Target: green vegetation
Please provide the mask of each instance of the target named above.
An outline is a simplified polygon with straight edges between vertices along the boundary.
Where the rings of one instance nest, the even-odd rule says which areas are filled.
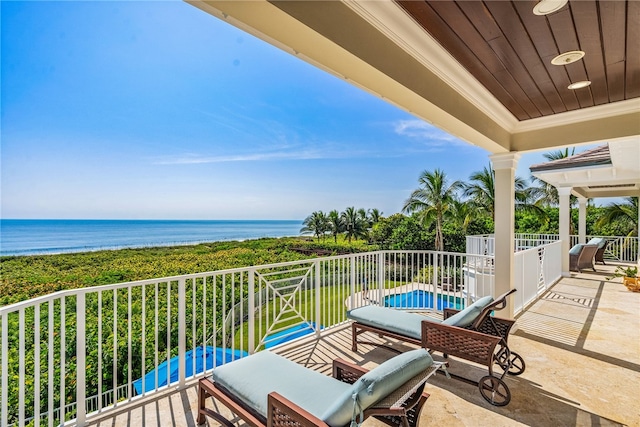
[[[444,170],[424,171],[419,177],[419,186],[403,204],[406,215],[398,213],[386,217],[377,209],[358,209],[349,206],[345,211],[315,212],[305,219],[301,232],[314,237],[249,240],[242,242],[218,242],[188,246],[163,247],[38,256],[0,256],[0,307],[62,290],[300,260],[322,255],[375,251],[380,249],[465,251],[465,235],[489,234],[494,230],[494,175],[490,168],[471,174],[469,183],[449,182]],[[129,289],[112,289],[86,294],[86,353],[87,396],[109,393],[102,403],[108,406],[118,386],[140,377],[150,366],[177,355],[178,323],[176,300],[178,281],[165,282]],[[76,369],[76,296],[44,303],[7,316],[9,352],[0,356],[9,362],[8,407],[18,409],[19,367],[26,371],[26,408],[34,406],[34,373],[39,368],[41,396],[47,396],[50,390],[57,409],[63,392],[66,403],[75,399]],[[215,343],[222,346],[248,347],[245,300],[249,290],[246,271],[227,276],[211,276],[186,280],[187,346]],[[524,183],[519,177],[516,182],[516,233],[558,234],[558,210],[552,189]],[[634,235],[638,230],[638,198],[629,198],[624,203],[603,207],[587,206],[587,235]],[[342,304],[352,290],[347,284],[322,283],[321,323],[334,324],[345,319]],[[305,314],[316,312],[316,301],[311,288],[303,288],[292,303]],[[255,330],[263,335],[273,320],[273,311],[258,313]],[[384,285],[392,288],[413,278],[403,276],[402,270]],[[349,277],[348,266],[334,265],[329,277]],[[235,319],[223,319],[221,315],[238,306],[244,307]],[[24,334],[25,356],[20,358],[17,344]],[[429,278],[435,272],[428,265],[418,273]],[[287,279],[287,273],[276,268],[271,277]],[[282,318],[278,330],[298,320]],[[578,211],[572,211],[572,229],[577,229]],[[46,399],[39,404],[42,414],[49,409]],[[16,421],[17,411],[9,414],[9,423]],[[256,284],[256,292],[266,292],[262,284]],[[24,317],[24,330],[20,332],[19,317]],[[454,278],[459,273],[453,269],[445,273]],[[48,376],[48,365],[53,365],[53,377]],[[64,364],[66,375],[61,379],[61,368]],[[98,356],[98,344],[101,348],[102,360]],[[273,302],[275,297],[267,297],[265,301]],[[102,365],[102,378],[97,374]]]

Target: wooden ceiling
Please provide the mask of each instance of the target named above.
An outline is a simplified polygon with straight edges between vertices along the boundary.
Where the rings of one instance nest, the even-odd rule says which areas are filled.
[[[507,108],[520,121],[640,97],[640,1],[612,1],[572,0],[557,12],[544,16],[534,15],[533,8],[538,1],[473,0],[469,1],[417,0],[396,0],[399,5]],[[559,54],[580,49],[586,53],[582,60],[563,66],[552,65],[551,60]],[[591,86],[575,90],[567,89],[568,84],[583,80],[591,80]]]

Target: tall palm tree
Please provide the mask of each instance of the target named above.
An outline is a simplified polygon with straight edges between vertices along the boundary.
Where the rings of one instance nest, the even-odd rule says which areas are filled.
[[[531,176],[531,180],[534,185],[532,188],[532,195],[536,200],[536,205],[547,206],[558,206],[559,202],[558,192],[556,187],[534,176]],[[546,153],[543,156],[549,161],[553,161],[573,156],[575,153],[575,147],[570,150],[567,148]],[[571,205],[575,204],[575,197],[572,195]]]
[[[421,174],[418,180],[420,187],[412,192],[410,196],[405,202],[402,211],[408,213],[418,213],[422,218],[425,225],[428,226],[435,222],[435,249],[440,251],[444,249],[444,243],[442,227],[445,213],[448,211],[458,189],[461,188],[461,184],[458,180],[450,184],[446,176],[445,172],[440,169],[435,169],[433,172],[425,170]]]
[[[470,183],[464,185],[464,195],[471,198],[472,202],[478,207],[486,212],[495,220],[495,173],[490,166],[485,166],[482,171],[472,173],[470,177]],[[527,210],[539,215],[544,215],[544,211],[533,203],[531,201],[531,191],[528,187],[525,180],[519,177],[515,177],[514,183],[515,187],[515,207],[519,210]]]
[[[340,214],[337,210],[333,210],[329,212],[327,217],[329,229],[334,238],[334,242],[337,242],[337,235],[341,233],[345,230],[344,221]]]
[[[352,238],[356,238],[366,237],[367,230],[366,215],[365,211],[365,218],[362,217],[362,213],[356,210],[355,207],[348,207],[341,215],[344,222],[345,232],[347,238],[350,243]]]
[[[368,219],[370,228],[371,227],[375,224],[379,222],[383,217],[383,212],[376,208],[372,208],[374,209],[369,209],[368,214]]]
[[[316,211],[307,217],[303,222],[304,227],[300,229],[301,234],[311,233],[316,236],[319,241],[320,239],[328,229],[328,225],[327,216],[321,211]]]
[[[468,227],[471,222],[476,216],[476,211],[471,203],[455,199],[451,203],[448,215],[449,219],[461,230],[463,234],[466,234]]]
[[[638,232],[638,197],[626,197],[624,203],[612,203],[605,207],[603,216],[598,219],[596,223],[597,226],[602,226],[614,221],[623,221],[629,223],[629,229],[628,236],[632,236],[633,234]]]

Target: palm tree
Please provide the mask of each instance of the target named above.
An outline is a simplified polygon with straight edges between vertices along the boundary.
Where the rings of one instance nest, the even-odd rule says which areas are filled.
[[[461,230],[463,234],[466,234],[468,227],[471,222],[476,216],[476,211],[471,203],[470,203],[456,199],[454,199],[450,205],[450,209],[448,215],[449,219]]]
[[[370,227],[379,222],[383,217],[383,212],[376,208],[374,208],[369,210],[369,216],[368,214],[369,223]]]
[[[536,198],[536,204],[543,206],[557,206],[559,202],[559,199],[556,187],[534,176],[531,176],[531,180],[534,185],[532,188],[532,196]],[[543,156],[549,161],[553,161],[573,156],[575,153],[575,147],[570,150],[567,148],[546,153]],[[575,204],[575,198],[573,195],[570,204],[571,205]]]
[[[464,184],[464,195],[471,198],[475,205],[489,214],[494,221],[495,219],[495,173],[490,166],[485,166],[482,171],[472,173],[470,177],[471,183]],[[531,202],[532,196],[530,187],[528,188],[525,180],[519,177],[515,177],[514,183],[515,187],[515,207],[519,210],[527,210],[540,216],[544,219],[545,212],[542,209]]]
[[[300,230],[301,234],[311,233],[316,236],[318,240],[328,229],[328,223],[327,216],[321,211],[316,211],[307,217],[303,222],[304,227]]]
[[[421,216],[425,226],[430,226],[435,220],[435,249],[440,251],[444,249],[444,243],[442,227],[445,213],[448,211],[456,192],[463,185],[458,181],[449,184],[446,174],[441,169],[436,169],[432,172],[425,170],[421,174],[418,180],[420,187],[412,192],[410,196],[405,202],[402,211],[408,213],[417,213]]]
[[[367,229],[366,217],[366,213],[363,209],[356,211],[355,207],[348,207],[341,215],[344,223],[346,237],[350,243],[352,238],[366,237]],[[365,212],[365,217],[362,216],[362,212]]]
[[[343,232],[345,228],[343,219],[340,214],[337,210],[331,210],[328,215],[327,218],[329,229],[334,238],[334,242],[337,242],[337,235]]]
[[[631,236],[638,231],[638,197],[625,197],[625,203],[612,203],[605,207],[603,216],[598,219],[596,223],[597,226],[603,226],[614,221],[621,221],[629,223],[629,231],[628,236]]]

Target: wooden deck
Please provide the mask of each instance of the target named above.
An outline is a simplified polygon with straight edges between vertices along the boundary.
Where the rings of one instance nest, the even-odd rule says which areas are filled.
[[[475,386],[439,375],[430,380],[426,390],[432,395],[422,411],[420,426],[640,426],[640,293],[629,292],[618,279],[607,281],[605,277],[614,267],[597,265],[598,272],[577,274],[570,278],[564,278],[519,317],[509,339],[509,347],[523,356],[527,365],[522,376],[505,378],[512,392],[512,401],[507,407],[494,407],[485,402]],[[386,348],[360,345],[358,354],[352,354],[349,324],[323,332],[320,340],[308,338],[278,349],[278,353],[311,369],[330,374],[331,360],[339,357],[370,368],[395,354]],[[197,412],[197,385],[192,385],[184,389],[170,392],[135,407],[131,406],[89,425],[94,426],[194,426]],[[477,379],[486,374],[486,368],[453,359],[449,370]],[[399,350],[409,348],[390,341],[385,343]],[[380,425],[374,420],[366,420],[365,426]],[[374,335],[371,340],[383,341]],[[216,422],[208,421],[208,425],[215,426]],[[210,400],[211,407],[217,404]]]

